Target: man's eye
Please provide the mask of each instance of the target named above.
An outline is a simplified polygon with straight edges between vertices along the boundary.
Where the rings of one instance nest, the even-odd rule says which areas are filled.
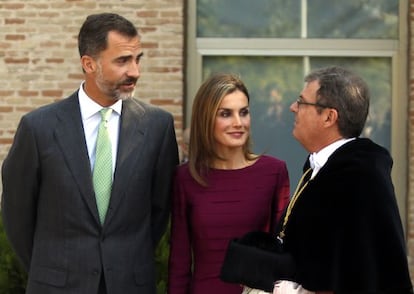
[[[124,64],[126,61],[126,60],[122,58],[120,59],[119,59],[116,61],[120,64]]]

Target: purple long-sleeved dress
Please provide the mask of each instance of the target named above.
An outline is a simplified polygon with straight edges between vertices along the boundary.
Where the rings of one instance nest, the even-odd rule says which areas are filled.
[[[245,168],[234,170],[225,170],[211,169],[207,177],[208,187],[204,187],[199,184],[191,177],[187,164],[179,166],[175,178],[171,230],[171,247],[169,265],[169,275],[168,294],[190,293],[195,294],[211,293],[216,294],[240,294],[242,288],[238,285],[223,282],[218,278],[229,240],[233,238],[240,237],[249,231],[260,230],[273,230],[280,218],[289,200],[289,182],[288,173],[285,162],[270,156],[263,155],[252,165]]]

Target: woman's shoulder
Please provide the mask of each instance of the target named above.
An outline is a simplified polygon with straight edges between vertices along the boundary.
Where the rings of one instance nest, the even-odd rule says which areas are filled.
[[[253,174],[263,176],[276,175],[286,175],[288,174],[286,162],[276,157],[268,155],[261,155],[257,160],[250,168],[250,173],[255,173]]]
[[[178,176],[182,176],[180,177],[190,175],[189,167],[188,162],[184,162],[186,163],[182,163],[177,166],[176,171],[176,175]]]
[[[269,165],[284,166],[286,165],[285,161],[282,160],[274,156],[263,154],[265,155],[262,155],[258,158],[257,163],[260,164]]]

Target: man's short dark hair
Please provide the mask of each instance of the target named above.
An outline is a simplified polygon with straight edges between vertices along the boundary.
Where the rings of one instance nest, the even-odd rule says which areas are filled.
[[[102,13],[98,14],[92,14],[87,17],[80,30],[78,37],[78,43],[79,53],[81,57],[85,55],[96,57],[99,53],[107,48],[107,43],[108,33],[111,31],[115,31],[123,35],[131,38],[139,36],[137,29],[129,20],[115,13]]]

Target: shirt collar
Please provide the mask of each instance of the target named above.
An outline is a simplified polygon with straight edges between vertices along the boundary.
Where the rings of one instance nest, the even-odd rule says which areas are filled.
[[[310,164],[312,169],[318,169],[322,168],[332,154],[333,152],[346,143],[355,139],[355,138],[345,138],[334,142],[320,150],[319,152],[315,152],[311,154],[309,160],[310,160]]]
[[[84,82],[82,82],[79,89],[78,94],[81,113],[82,119],[85,120],[89,119],[90,117],[94,115],[102,109],[103,107],[97,103],[88,96],[84,90],[83,85],[84,87]],[[122,100],[120,99],[110,106],[110,108],[119,115],[121,115],[122,107]]]

